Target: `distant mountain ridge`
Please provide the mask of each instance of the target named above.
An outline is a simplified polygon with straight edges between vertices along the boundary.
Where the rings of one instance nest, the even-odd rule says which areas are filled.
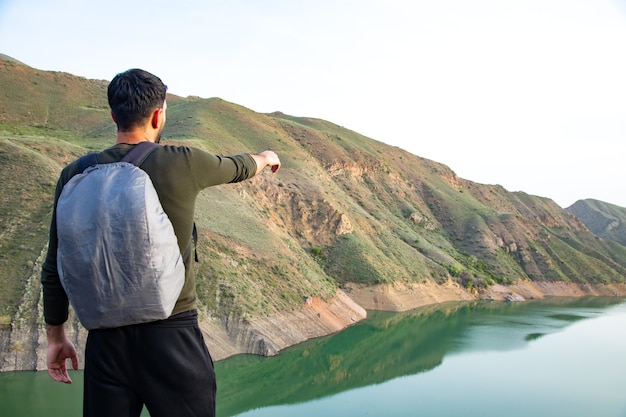
[[[593,199],[579,200],[565,210],[578,217],[589,229],[593,233],[603,238],[615,241],[626,246],[626,208]]]
[[[291,344],[338,330],[365,317],[366,299],[381,289],[388,295],[407,288],[402,301],[386,303],[401,311],[426,299],[437,301],[511,296],[510,286],[536,284],[537,288],[564,283],[590,294],[626,294],[626,245],[594,235],[583,221],[549,199],[461,179],[449,167],[377,141],[327,121],[279,113],[262,114],[218,98],[180,97],[168,94],[168,120],[164,132],[164,144],[196,146],[218,154],[274,149],[284,162],[278,175],[263,174],[247,182],[211,188],[201,193],[196,206],[200,261],[195,267],[200,314],[207,342],[217,359],[242,352],[270,355]],[[61,167],[83,154],[113,145],[115,133],[106,100],[106,81],[87,79],[60,72],[41,71],[14,61],[0,59],[0,244],[0,369],[41,369],[44,365],[39,275],[46,248],[54,189]],[[73,321],[72,335],[79,344],[86,333]]]

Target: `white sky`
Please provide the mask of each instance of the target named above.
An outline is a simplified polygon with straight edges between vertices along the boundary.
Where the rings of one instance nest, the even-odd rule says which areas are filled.
[[[67,72],[89,78],[110,80],[116,73],[132,67],[141,67],[161,77],[173,94],[221,98],[260,112],[282,111],[287,114],[321,118],[450,167],[462,178],[546,197],[566,207],[583,198],[594,198],[626,207],[626,0],[255,0],[112,0],[104,2],[81,0],[0,0],[0,51],[37,69]]]

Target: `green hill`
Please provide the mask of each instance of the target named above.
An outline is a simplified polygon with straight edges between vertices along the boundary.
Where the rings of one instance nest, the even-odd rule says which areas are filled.
[[[459,178],[449,167],[377,141],[327,121],[286,115],[281,113],[263,114],[217,98],[180,97],[169,95],[165,143],[194,145],[219,154],[273,149],[281,156],[283,167],[278,175],[262,175],[246,183],[212,188],[203,192],[198,202],[196,218],[200,230],[198,276],[198,291],[203,311],[212,317],[262,317],[299,308],[311,295],[329,300],[345,283],[415,283],[456,281],[466,288],[476,290],[498,283],[509,284],[521,279],[586,283],[626,282],[626,247],[612,240],[599,239],[578,219],[547,198],[510,192],[497,185],[485,185]],[[64,73],[39,71],[13,60],[0,59],[0,181],[3,192],[0,213],[0,325],[8,326],[17,313],[30,279],[39,274],[41,255],[45,250],[54,186],[63,165],[88,151],[111,145],[116,137],[106,102],[106,81],[90,80]]]

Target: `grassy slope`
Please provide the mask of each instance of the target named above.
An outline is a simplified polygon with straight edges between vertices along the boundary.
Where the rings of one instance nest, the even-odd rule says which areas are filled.
[[[350,281],[378,283],[456,280],[469,287],[524,278],[586,282],[623,281],[626,274],[626,247],[595,237],[577,220],[550,200],[459,179],[448,167],[410,154],[320,119],[291,117],[280,113],[264,115],[219,99],[168,97],[168,123],[164,132],[165,142],[192,145],[220,154],[275,149],[285,163],[278,176],[267,172],[249,182],[211,188],[200,195],[195,216],[200,229],[198,289],[203,306],[213,315],[262,315],[299,306],[310,295],[328,298],[341,283]],[[62,166],[82,153],[110,145],[115,133],[104,100],[106,82],[85,80],[68,74],[41,72],[20,64],[0,60],[0,84],[12,86],[0,93],[0,165],[3,194],[0,256],[0,285],[5,288],[0,299],[0,314],[12,315],[21,294],[24,281],[45,244],[54,182]]]

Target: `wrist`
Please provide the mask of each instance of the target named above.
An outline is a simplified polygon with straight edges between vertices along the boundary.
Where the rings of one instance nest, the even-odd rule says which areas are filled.
[[[46,324],[46,333],[49,345],[50,344],[63,343],[66,338],[65,332],[63,324],[59,325],[54,325]]]

